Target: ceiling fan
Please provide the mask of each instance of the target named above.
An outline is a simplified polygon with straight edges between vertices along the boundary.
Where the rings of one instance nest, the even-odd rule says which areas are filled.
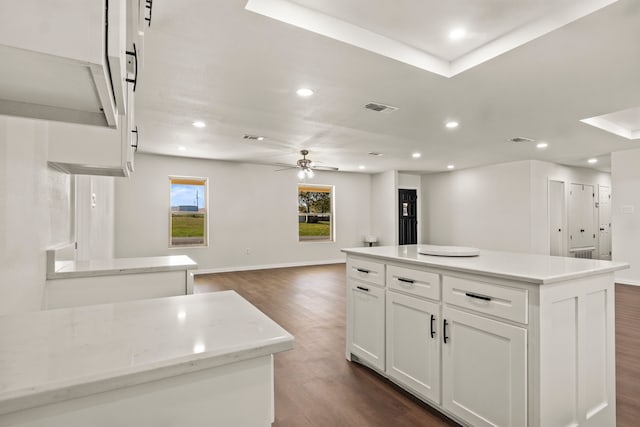
[[[303,156],[302,159],[297,160],[296,165],[281,165],[286,167],[278,171],[287,169],[298,168],[299,170],[297,175],[299,179],[309,178],[313,178],[314,174],[313,170],[319,170],[338,171],[338,167],[322,166],[318,166],[314,165],[312,160],[305,157],[309,154],[309,150],[304,149],[299,152]]]

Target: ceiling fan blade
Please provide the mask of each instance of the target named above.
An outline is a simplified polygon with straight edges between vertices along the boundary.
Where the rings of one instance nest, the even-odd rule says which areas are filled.
[[[279,171],[294,169],[296,169],[299,167],[295,165],[276,163],[275,166],[278,166],[282,168],[280,169],[275,170],[276,172]]]
[[[311,169],[318,170],[334,171],[338,171],[339,169],[338,167],[326,166],[313,166],[312,164]]]

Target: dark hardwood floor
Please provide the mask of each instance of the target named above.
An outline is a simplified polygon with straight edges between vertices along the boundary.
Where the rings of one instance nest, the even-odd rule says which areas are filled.
[[[355,426],[453,426],[457,425],[387,380],[356,363],[348,363],[345,358],[345,319],[346,315],[345,264],[198,275],[195,281],[195,293],[233,289],[294,335],[296,339],[294,350],[277,354],[275,360],[276,426]],[[640,426],[640,287],[616,285],[617,406],[618,426]]]

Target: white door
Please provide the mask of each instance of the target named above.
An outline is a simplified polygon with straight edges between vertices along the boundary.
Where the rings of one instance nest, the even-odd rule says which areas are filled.
[[[440,405],[440,338],[438,330],[439,320],[439,304],[392,292],[388,292],[386,302],[386,355],[387,375],[425,398]]]
[[[598,259],[611,260],[611,191],[609,186],[599,186],[598,212],[599,234],[599,254]]]
[[[526,333],[525,329],[464,312],[446,306],[443,311],[443,325],[442,364],[443,404],[445,408],[472,425],[491,427],[502,426],[523,427],[527,426],[527,368]]]
[[[569,219],[568,217],[570,240],[570,248],[580,248],[595,247],[594,216],[594,204],[595,198],[594,189],[593,185],[571,184],[569,196]]]
[[[565,207],[564,182],[549,180],[549,222],[550,244],[550,255],[555,256],[564,256],[565,254],[564,246],[565,238],[564,222],[565,214]]]
[[[349,294],[350,330],[348,331],[350,339],[350,352],[365,362],[381,371],[385,370],[385,292],[383,288],[350,279],[348,283]]]

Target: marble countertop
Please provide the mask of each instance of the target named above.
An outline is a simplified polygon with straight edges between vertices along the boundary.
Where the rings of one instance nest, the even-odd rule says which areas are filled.
[[[234,291],[223,291],[211,293],[163,298],[0,316],[0,414],[75,398],[191,372],[293,349],[294,337]]]
[[[88,277],[123,274],[130,274],[182,270],[197,269],[197,263],[189,257],[185,255],[175,255],[171,256],[144,257],[128,258],[120,258],[86,261],[55,261],[55,271],[47,272],[47,279],[53,280],[56,279],[80,277]]]
[[[405,246],[386,246],[359,248],[347,248],[341,250],[350,255],[360,255],[390,261],[399,261],[422,266],[463,272],[506,279],[522,281],[539,284],[546,284],[630,268],[628,263],[599,260],[582,259],[533,254],[485,250],[481,249],[479,255],[474,257],[450,257],[423,255],[418,253],[418,245],[407,245]]]

